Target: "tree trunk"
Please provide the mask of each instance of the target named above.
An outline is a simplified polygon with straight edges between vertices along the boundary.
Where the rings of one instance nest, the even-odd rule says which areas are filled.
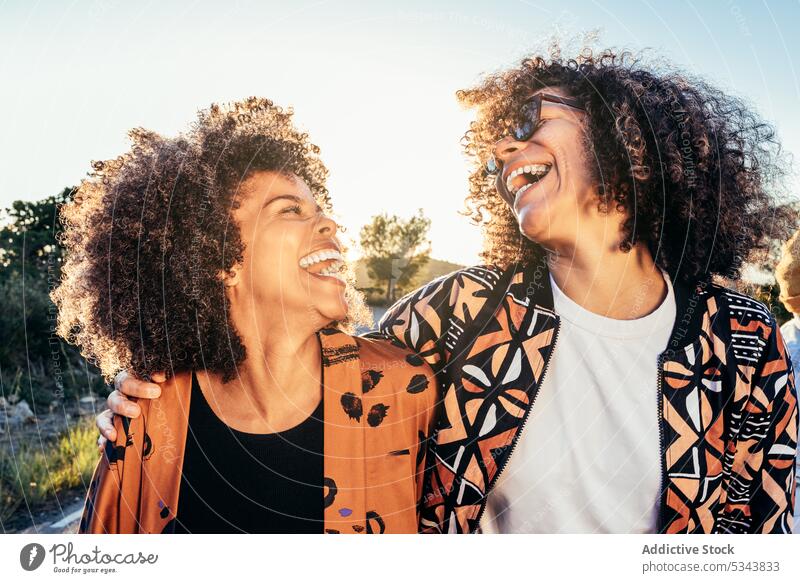
[[[388,279],[387,289],[387,293],[386,297],[388,305],[392,305],[395,300],[395,284],[396,280],[392,277]]]

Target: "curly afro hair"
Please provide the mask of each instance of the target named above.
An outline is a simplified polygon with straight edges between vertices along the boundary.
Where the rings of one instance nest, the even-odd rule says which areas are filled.
[[[641,56],[625,52],[583,50],[578,58],[563,59],[557,45],[547,55],[526,58],[515,68],[487,76],[477,87],[457,92],[460,103],[477,111],[477,117],[464,137],[465,152],[474,162],[466,213],[484,229],[483,260],[506,267],[516,261],[526,262],[543,253],[542,248],[521,236],[514,213],[496,192],[493,177],[487,176],[484,166],[496,141],[509,134],[523,106],[534,91],[547,87],[558,87],[584,104],[587,112],[586,159],[596,161],[593,170],[601,211],[615,208],[626,213],[620,248],[625,252],[640,241],[646,243],[655,260],[676,281],[708,280],[714,276],[737,279],[744,261],[764,260],[798,223],[797,209],[779,196],[786,167],[774,130],[743,102],[704,82],[666,68],[645,65]]]
[[[256,171],[274,171],[302,178],[323,208],[330,209],[326,185],[327,171],[307,135],[292,127],[292,110],[284,110],[265,99],[251,98],[225,106],[215,105],[200,112],[190,130],[172,139],[140,128],[128,132],[133,145],[128,152],[112,160],[92,163],[93,170],[61,212],[64,231],[59,235],[67,253],[61,283],[51,296],[59,309],[58,334],[80,347],[83,354],[98,365],[108,379],[124,367],[143,379],[160,370],[169,373],[204,368],[221,374],[226,381],[234,377],[237,365],[245,359],[245,349],[231,322],[221,273],[227,273],[243,258],[243,243],[232,213],[238,206],[241,184]],[[358,293],[352,288],[349,292],[350,313],[360,321],[364,309]],[[341,322],[340,327],[349,329],[348,322]]]

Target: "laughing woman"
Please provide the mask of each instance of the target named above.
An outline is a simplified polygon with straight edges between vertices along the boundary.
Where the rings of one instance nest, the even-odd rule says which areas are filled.
[[[115,439],[108,442],[92,479],[80,527],[82,533],[243,532],[417,532],[423,453],[431,424],[437,389],[430,368],[419,357],[385,341],[355,338],[345,333],[366,311],[344,268],[335,222],[327,216],[326,172],[307,136],[293,128],[290,114],[264,99],[254,99],[201,112],[191,130],[173,139],[139,129],[131,131],[132,149],[115,160],[99,163],[62,212],[67,259],[60,287],[52,294],[60,310],[59,331],[94,361],[108,378],[123,368],[144,379],[158,371],[171,372],[159,398],[139,401],[140,415],[131,420],[117,417]]]

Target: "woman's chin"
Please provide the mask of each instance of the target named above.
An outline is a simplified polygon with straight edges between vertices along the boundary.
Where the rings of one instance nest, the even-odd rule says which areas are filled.
[[[320,297],[315,303],[316,309],[323,319],[328,322],[338,321],[342,321],[346,319],[348,315],[348,307],[345,301],[343,293],[340,297],[325,298],[322,302]]]
[[[546,239],[548,231],[548,224],[546,220],[543,221],[541,216],[532,209],[523,209],[523,211],[518,217],[519,228],[522,235],[527,239],[535,243],[542,243]]]
[[[322,319],[325,323],[320,327],[324,328],[333,326],[336,323],[345,321],[347,318],[347,312],[330,312],[323,315]]]

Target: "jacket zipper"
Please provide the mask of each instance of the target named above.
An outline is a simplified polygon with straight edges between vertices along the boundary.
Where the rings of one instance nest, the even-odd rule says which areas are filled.
[[[488,485],[481,508],[475,519],[476,526],[479,526],[480,520],[485,511],[487,504],[488,496],[508,463],[513,453],[517,443],[523,431],[528,418],[535,403],[536,398],[545,378],[546,373],[554,351],[560,327],[560,320],[558,316],[555,316],[555,325],[552,344],[546,360],[538,383],[536,389],[531,398],[531,402],[524,415],[519,428],[510,445],[510,449],[501,466],[499,466],[497,472]]]
[[[657,533],[661,533],[666,504],[666,484],[667,480],[666,471],[665,446],[665,442],[663,420],[663,382],[664,358],[663,353],[658,355],[657,399],[657,404],[659,436],[659,447],[661,474],[658,513],[657,512],[656,527]]]

